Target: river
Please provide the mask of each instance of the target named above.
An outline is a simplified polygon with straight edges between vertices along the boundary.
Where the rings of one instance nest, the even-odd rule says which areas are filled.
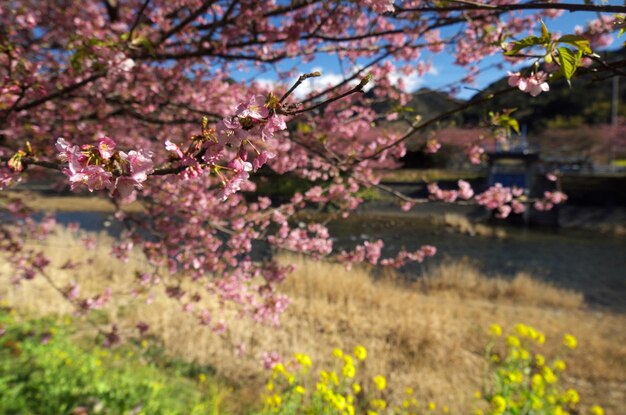
[[[587,302],[592,305],[608,307],[618,312],[626,312],[626,238],[579,230],[531,228],[510,226],[499,229],[498,236],[471,236],[443,225],[435,225],[429,218],[378,215],[374,214],[358,214],[346,219],[331,221],[328,225],[337,249],[349,248],[366,240],[383,239],[386,243],[383,252],[385,256],[391,256],[400,249],[414,250],[425,244],[434,245],[438,250],[437,255],[421,264],[408,265],[403,271],[409,278],[416,278],[431,266],[446,260],[468,260],[488,276],[499,276],[512,279],[517,272],[526,272],[535,277],[561,287],[584,293]],[[55,215],[60,223],[79,222],[84,230],[95,231],[106,229],[113,234],[118,234],[121,226],[104,213],[96,212],[60,212]]]

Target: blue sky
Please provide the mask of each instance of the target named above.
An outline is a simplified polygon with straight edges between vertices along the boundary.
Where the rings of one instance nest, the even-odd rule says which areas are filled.
[[[403,77],[409,90],[415,90],[426,86],[432,89],[442,88],[454,81],[462,79],[466,74],[465,69],[454,64],[454,58],[451,53],[445,52],[433,55],[425,52],[422,57],[431,60],[433,67],[431,71],[421,78],[414,76],[409,78]],[[315,87],[321,87],[328,83],[339,83],[343,78],[343,74],[355,69],[345,66],[341,68],[336,57],[321,55],[311,62],[303,63],[295,59],[280,65],[278,69],[282,71],[296,66],[301,73],[319,70],[323,73],[322,78],[309,81],[299,89],[301,94]],[[597,13],[581,12],[565,12],[559,17],[545,22],[551,32],[572,33],[576,25],[584,26],[586,22],[597,17]],[[506,69],[492,67],[481,72],[478,77],[475,85],[463,85],[457,97],[468,98],[475,94],[477,88],[482,88],[506,75]],[[263,83],[270,83],[276,80],[275,70],[270,69],[264,72],[252,71],[235,75],[238,80],[250,80],[254,79]],[[502,61],[501,55],[496,55],[484,60],[479,66],[482,70]],[[619,40],[615,40],[611,46],[613,49],[623,42]],[[612,0],[605,3],[620,5],[621,1]],[[569,1],[573,3],[583,3],[583,1]],[[537,23],[537,33],[539,30],[539,23]]]

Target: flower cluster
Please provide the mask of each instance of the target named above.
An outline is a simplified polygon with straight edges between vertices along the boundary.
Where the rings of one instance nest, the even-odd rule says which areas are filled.
[[[578,407],[580,399],[579,393],[574,389],[563,390],[559,383],[567,366],[560,356],[549,360],[542,354],[536,353],[531,350],[545,344],[546,338],[542,332],[530,326],[522,324],[515,325],[513,332],[504,336],[502,326],[494,324],[489,329],[491,340],[487,347],[486,352],[493,378],[489,381],[483,394],[477,392],[477,397],[484,400],[488,405],[488,409],[476,409],[475,415],[502,415],[525,414],[548,415],[566,415],[572,413],[581,413]],[[577,347],[577,340],[572,334],[565,334],[563,338],[562,353]],[[589,410],[591,415],[603,414],[602,408],[594,406]]]
[[[132,202],[136,197],[136,189],[143,189],[143,184],[147,179],[149,174],[153,172],[154,167],[152,152],[143,149],[138,151],[132,150],[127,153],[122,151],[115,151],[116,143],[109,137],[103,136],[98,139],[97,145],[84,145],[80,147],[71,144],[63,138],[58,138],[56,144],[59,160],[67,165],[62,171],[69,179],[71,189],[75,190],[83,186],[91,192],[104,189],[109,190],[110,194],[123,202]]]
[[[484,192],[476,196],[476,201],[481,205],[486,207],[487,209],[497,211],[496,216],[500,218],[507,218],[511,212],[518,214],[523,213],[526,208],[523,202],[524,198],[524,189],[514,187],[512,188],[502,186],[499,182]]]
[[[387,267],[399,268],[410,262],[415,262],[419,263],[423,262],[426,257],[431,257],[435,255],[437,251],[436,247],[429,245],[424,245],[414,252],[410,252],[403,250],[399,251],[395,257],[380,259],[383,242],[381,239],[374,242],[365,241],[363,245],[358,245],[353,251],[342,251],[337,257],[349,270],[354,263],[368,262],[373,265],[379,265]]]
[[[428,186],[428,190],[430,194],[430,198],[433,200],[438,200],[448,202],[454,202],[458,199],[467,200],[474,196],[474,192],[470,184],[462,179],[457,182],[459,190],[444,190],[440,189],[436,183],[430,183]]]
[[[435,139],[428,139],[426,143],[424,148],[424,152],[428,154],[434,154],[438,152],[441,147],[441,144]]]
[[[479,164],[482,162],[482,158],[485,151],[483,147],[477,144],[472,144],[466,148],[466,153],[471,164]]]
[[[412,389],[407,389],[402,403],[394,406],[387,395],[388,379],[380,374],[369,377],[358,370],[367,358],[367,349],[360,345],[355,347],[352,354],[337,348],[332,351],[335,363],[332,368],[320,370],[316,378],[312,377],[311,368],[313,363],[310,357],[304,354],[296,353],[290,362],[273,364],[272,373],[266,384],[263,414],[277,414],[282,415],[303,413],[333,415],[375,415],[391,413],[403,415],[428,413],[432,414],[437,406],[432,402],[422,408],[427,412],[420,411],[420,406],[414,396]],[[442,413],[447,413],[447,409],[444,405]]]
[[[508,72],[509,79],[508,82],[509,86],[514,87],[518,87],[522,91],[528,93],[532,96],[535,97],[541,93],[549,91],[549,86],[547,82],[548,74],[542,71],[538,71],[527,77],[522,76],[519,72],[514,73]]]
[[[536,210],[543,211],[551,210],[554,206],[560,204],[564,203],[567,199],[567,195],[560,191],[553,191],[555,192],[545,191],[543,199],[537,200],[533,205]]]

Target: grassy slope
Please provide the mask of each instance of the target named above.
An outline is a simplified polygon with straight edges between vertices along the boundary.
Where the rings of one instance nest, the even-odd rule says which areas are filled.
[[[285,256],[280,260],[297,265],[297,271],[282,288],[293,300],[278,330],[234,319],[229,333],[222,337],[216,336],[180,310],[180,304],[167,298],[157,289],[150,305],[144,304],[142,297],[130,301],[116,297],[106,312],[125,329],[131,330],[138,320],[146,321],[170,354],[195,362],[212,365],[220,376],[239,386],[236,400],[242,410],[258,400],[258,391],[266,375],[259,364],[263,351],[275,350],[286,356],[297,351],[310,354],[314,361],[330,363],[329,351],[334,347],[349,349],[360,343],[369,349],[367,370],[372,373],[386,373],[399,393],[407,386],[413,386],[422,400],[433,398],[456,411],[469,412],[473,391],[480,386],[482,371],[482,349],[486,339],[485,328],[494,321],[509,327],[518,322],[530,324],[545,332],[548,339],[545,354],[555,353],[563,332],[570,332],[579,338],[580,347],[571,355],[566,381],[581,391],[584,402],[599,403],[609,409],[608,414],[618,414],[626,401],[626,334],[626,316],[586,308],[579,294],[555,289],[522,274],[512,282],[483,277],[475,268],[463,263],[448,264],[432,270],[429,277],[412,286],[396,281],[391,276],[373,279],[370,270],[358,268],[348,271],[340,265],[313,262],[297,257]],[[110,239],[101,234],[95,251],[87,251],[74,236],[61,228],[56,236],[45,242],[45,248],[55,264],[60,265],[69,259],[86,261],[91,257],[91,265],[80,270],[51,272],[51,277],[61,286],[72,280],[80,282],[84,295],[110,287],[117,291],[128,291],[135,278],[135,271],[145,269],[146,263],[137,251],[126,265],[109,259]],[[0,262],[0,295],[23,312],[33,315],[71,312],[57,292],[51,289],[41,277],[17,288],[7,283],[8,271]],[[247,346],[248,352],[243,358],[235,357],[234,349],[240,342]],[[218,312],[219,306],[204,300],[206,305]]]

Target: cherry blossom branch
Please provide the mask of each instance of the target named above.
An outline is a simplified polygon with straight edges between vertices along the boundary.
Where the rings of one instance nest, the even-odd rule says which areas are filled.
[[[463,1],[454,1],[462,4],[458,6],[426,7],[420,7],[404,8],[401,6],[395,6],[396,12],[393,13],[395,17],[405,13],[416,12],[442,12],[465,11],[488,10],[510,11],[523,10],[563,10],[573,12],[577,11],[622,13],[626,13],[626,6],[621,6],[605,4],[601,5],[589,4],[559,3],[540,3],[536,2],[509,4],[497,4],[479,3]]]
[[[317,72],[307,73],[299,76],[299,77],[295,84],[280,98],[279,103],[283,103],[285,100],[287,98],[306,80],[310,78],[317,77],[321,76],[321,74],[318,70]]]
[[[135,30],[138,26],[145,11],[149,4],[151,0],[145,0],[144,2],[138,11],[135,18],[133,23],[128,33],[128,42],[132,42],[133,36]]]
[[[20,111],[30,109],[49,101],[66,95],[89,84],[94,81],[103,77],[106,76],[107,72],[106,70],[95,73],[92,75],[85,79],[63,88],[50,94],[26,103],[13,108],[13,111]]]
[[[218,1],[212,0],[205,0],[203,4],[190,14],[177,25],[168,31],[162,34],[160,39],[158,43],[160,44],[164,42],[169,38],[182,30],[186,26],[202,15],[207,9]]]
[[[351,89],[345,92],[328,99],[319,103],[313,105],[309,107],[295,110],[289,110],[281,109],[276,112],[287,115],[295,115],[306,112],[312,111],[322,106],[326,105],[344,98],[350,95],[357,93],[362,93],[365,86],[371,79],[371,76],[367,76],[362,79],[360,83]]]

